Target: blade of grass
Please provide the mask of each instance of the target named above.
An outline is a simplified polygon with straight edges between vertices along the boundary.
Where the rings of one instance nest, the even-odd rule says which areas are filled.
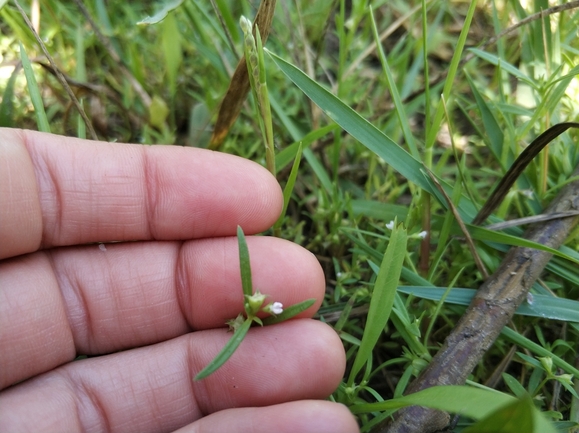
[[[84,32],[82,27],[79,23],[76,28],[75,39],[76,72],[75,75],[76,79],[81,82],[86,82],[87,80],[85,57],[84,40]],[[86,125],[79,113],[77,120],[77,137],[85,139],[86,137]],[[83,98],[79,96],[79,102],[83,107]]]
[[[536,343],[521,335],[509,327],[504,327],[501,332],[504,337],[523,348],[527,349],[537,355],[552,358],[554,364],[567,372],[567,373],[572,374],[576,377],[579,377],[579,370],[548,350]]]
[[[351,135],[365,146],[383,159],[410,181],[429,191],[434,191],[434,186],[428,182],[421,172],[422,164],[403,149],[399,145],[335,96],[296,67],[270,51],[266,50],[283,73],[295,84],[333,120]],[[304,149],[304,156],[307,154]]]
[[[290,163],[295,157],[300,146],[304,149],[310,146],[313,142],[340,128],[337,124],[333,123],[332,124],[322,127],[309,133],[301,139],[291,144],[276,155],[276,171],[278,172]]]
[[[464,47],[465,46],[470,26],[476,8],[477,0],[471,0],[470,5],[465,18],[462,29],[457,42],[451,62],[448,68],[448,72],[443,89],[442,95],[446,101],[450,101],[450,95],[456,74],[457,73]],[[436,136],[439,130],[443,118],[444,110],[442,104],[439,102],[433,119],[426,119],[427,122],[431,121],[431,127],[426,138],[425,147],[427,152],[431,149],[436,140]],[[431,161],[425,160],[425,163],[429,169]]]
[[[36,116],[38,130],[42,132],[50,132],[50,126],[46,114],[40,92],[30,61],[22,44],[20,42],[20,54],[23,68],[27,81],[27,85]]]
[[[12,127],[14,124],[14,88],[17,76],[20,71],[20,67],[16,66],[6,84],[6,86],[2,95],[2,100],[0,103],[0,126],[5,127]]]
[[[466,386],[456,385],[451,386],[436,386],[408,395],[398,398],[378,403],[370,403],[354,405],[350,407],[352,413],[357,414],[375,412],[393,409],[397,409],[408,406],[417,405],[452,412],[475,419],[480,419],[484,417],[505,405],[516,401],[515,397],[500,392]]]
[[[402,132],[411,154],[415,159],[420,160],[420,155],[410,128],[409,120],[407,116],[391,70],[381,44],[379,42],[379,36],[374,16],[372,6],[369,10],[375,42],[386,80],[393,102]]]
[[[531,303],[525,302],[518,307],[515,314],[524,316],[545,318],[567,322],[579,323],[579,302],[571,299],[554,297],[549,295],[533,294]],[[438,302],[443,301],[450,304],[468,306],[476,292],[476,289],[460,288],[452,288],[446,296],[447,288],[432,286],[399,286],[397,290],[402,293],[410,294],[419,298],[427,299]]]
[[[372,355],[373,350],[390,316],[406,251],[407,237],[406,229],[401,226],[397,226],[395,222],[387,249],[383,258],[373,291],[361,344],[356,355],[348,380],[348,386],[353,386],[355,378],[358,373]]]
[[[488,143],[488,146],[499,163],[499,164],[503,164],[504,158],[501,158],[503,150],[504,140],[504,135],[494,115],[475,85],[468,73],[465,72],[465,77],[470,87],[480,112],[485,132],[482,136]],[[501,167],[505,170],[511,165],[514,160],[513,154],[509,153],[507,159],[506,166]]]
[[[579,259],[571,256],[560,251],[535,242],[533,242],[523,238],[489,230],[481,227],[470,224],[467,224],[468,230],[472,238],[475,239],[487,242],[496,242],[513,246],[527,247],[547,252],[575,263],[579,264]],[[454,231],[454,233],[458,233],[458,231]]]
[[[171,12],[179,7],[183,2],[183,0],[173,0],[164,3],[162,7],[152,16],[148,16],[135,24],[140,25],[149,25],[156,24],[164,20],[169,14]]]
[[[237,236],[238,240],[239,254],[241,277],[243,294],[249,296],[253,295],[252,280],[249,253],[244,233],[241,227],[239,225],[237,228]]]
[[[302,146],[300,142],[291,171],[286,184],[283,191],[284,203],[281,215],[280,216],[274,225],[274,231],[277,231],[281,228],[293,190],[297,176],[300,164],[302,152]]]

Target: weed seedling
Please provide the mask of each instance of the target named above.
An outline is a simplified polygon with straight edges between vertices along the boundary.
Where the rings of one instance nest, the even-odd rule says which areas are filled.
[[[309,299],[293,305],[285,309],[280,302],[271,302],[263,306],[268,295],[253,290],[249,253],[243,230],[238,225],[237,234],[242,286],[244,297],[244,313],[240,313],[237,317],[226,322],[233,332],[233,336],[213,360],[195,376],[194,380],[200,380],[210,375],[222,366],[232,355],[242,342],[253,322],[261,326],[275,324],[291,318],[313,305],[316,299]],[[260,319],[257,315],[260,311],[272,315],[264,319]]]

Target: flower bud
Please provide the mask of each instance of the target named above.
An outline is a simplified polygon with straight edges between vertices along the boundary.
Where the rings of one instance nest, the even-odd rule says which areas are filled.
[[[257,290],[253,295],[249,296],[250,295],[245,295],[246,300],[245,301],[245,309],[248,316],[255,316],[261,308],[266,297],[267,296],[262,294]]]

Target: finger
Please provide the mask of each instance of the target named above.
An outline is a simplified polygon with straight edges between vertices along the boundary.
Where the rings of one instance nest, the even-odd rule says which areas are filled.
[[[216,238],[183,243],[171,242],[154,242],[109,244],[103,252],[97,245],[60,249],[20,257],[0,263],[0,348],[0,389],[74,359],[76,354],[101,354],[155,343],[181,335],[193,329],[205,329],[225,326],[225,322],[243,311],[243,303],[236,238]],[[302,313],[300,317],[311,317],[320,305],[325,290],[323,273],[315,257],[306,250],[290,242],[271,237],[248,237],[254,286],[286,306],[311,298],[317,298],[314,306]]]
[[[232,335],[222,329],[196,332],[159,344],[106,356],[73,362],[55,370],[4,391],[0,396],[0,431],[89,431],[156,432],[173,430],[193,422],[207,414],[234,407],[268,406],[296,400],[325,398],[338,386],[345,368],[345,357],[340,339],[331,328],[320,322],[305,319],[291,321],[269,327],[251,329],[239,348],[222,368],[202,381],[193,382],[192,377],[214,357]]]
[[[137,240],[171,240],[233,235],[238,224],[248,233],[257,233],[270,227],[281,212],[282,198],[278,183],[264,168],[250,161],[226,154],[199,149],[173,146],[150,146],[94,142],[28,131],[0,129],[0,199],[10,201],[11,205],[0,208],[0,238],[9,242],[0,242],[0,259],[36,250],[40,246],[46,247],[108,241]]]
[[[226,410],[212,414],[178,430],[173,433],[212,433],[216,432],[239,433],[269,433],[273,432],[280,433],[319,433],[323,432],[340,433],[354,433],[359,432],[358,426],[353,416],[345,406],[327,401],[310,400],[286,403],[260,408],[239,408]]]

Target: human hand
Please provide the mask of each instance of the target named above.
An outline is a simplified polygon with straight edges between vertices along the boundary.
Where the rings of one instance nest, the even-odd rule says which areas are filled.
[[[235,226],[240,225],[248,235],[267,229],[279,215],[282,199],[277,183],[262,167],[241,158],[199,149],[92,142],[27,131],[0,129],[0,259],[0,405],[0,431],[69,432],[75,431],[178,432],[357,432],[357,424],[345,406],[318,400],[327,397],[340,382],[346,363],[341,341],[327,325],[309,319],[322,302],[325,278],[315,258],[303,248],[277,238],[248,236],[254,287],[272,296],[270,300],[290,305],[308,298],[317,298],[315,305],[289,322],[262,328],[252,328],[240,347],[223,367],[202,381],[192,381],[193,376],[209,363],[230,337],[223,324],[243,310]],[[88,359],[74,361],[78,354],[90,355]]]

